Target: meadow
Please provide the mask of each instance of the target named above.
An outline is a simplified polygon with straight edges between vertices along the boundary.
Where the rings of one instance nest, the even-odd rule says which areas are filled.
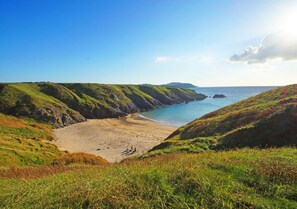
[[[246,149],[216,152],[208,151],[197,154],[177,154],[160,156],[141,160],[127,160],[119,164],[90,166],[86,165],[74,165],[65,167],[55,166],[49,167],[25,168],[13,169],[0,170],[0,208],[7,208],[297,208],[297,150],[293,148],[263,149],[262,150],[256,149]]]

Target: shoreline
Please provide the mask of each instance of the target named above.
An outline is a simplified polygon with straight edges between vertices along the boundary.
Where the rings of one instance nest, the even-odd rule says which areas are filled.
[[[82,152],[96,155],[102,157],[111,163],[117,163],[129,157],[145,153],[163,141],[168,136],[177,129],[177,127],[162,125],[157,122],[138,114],[131,114],[127,116],[119,118],[97,119],[90,119],[86,121],[58,129],[54,129],[54,134],[57,140],[54,142],[60,150],[66,150],[70,152]]]

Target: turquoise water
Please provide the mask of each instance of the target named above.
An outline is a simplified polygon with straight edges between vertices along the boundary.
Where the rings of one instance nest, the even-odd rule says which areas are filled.
[[[209,97],[204,100],[200,101],[189,102],[188,104],[185,103],[174,105],[169,106],[162,108],[140,113],[140,115],[158,122],[159,124],[174,126],[178,127],[186,124],[193,120],[202,116],[205,114],[247,98],[258,94],[262,92],[267,91],[275,87],[268,86],[266,87],[205,87],[195,88],[194,90],[199,93],[202,93],[208,96],[213,96],[216,94],[223,94],[227,96],[226,98],[220,98],[214,99]]]

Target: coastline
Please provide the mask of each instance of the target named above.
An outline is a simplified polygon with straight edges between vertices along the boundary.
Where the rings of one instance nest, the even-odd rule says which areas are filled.
[[[57,140],[54,143],[62,150],[66,150],[70,152],[82,152],[96,155],[104,158],[111,163],[115,163],[132,156],[145,153],[155,146],[161,143],[168,136],[178,128],[175,127],[162,125],[155,121],[138,114],[131,114],[127,116],[119,118],[99,119],[92,119],[65,127],[64,128],[54,129],[54,134]]]

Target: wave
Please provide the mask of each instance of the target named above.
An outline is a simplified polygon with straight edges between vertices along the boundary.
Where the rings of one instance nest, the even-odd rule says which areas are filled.
[[[162,121],[153,119],[142,115],[141,114],[137,114],[139,117],[147,120],[155,122],[160,124],[164,124],[162,125],[166,124],[166,121]]]

